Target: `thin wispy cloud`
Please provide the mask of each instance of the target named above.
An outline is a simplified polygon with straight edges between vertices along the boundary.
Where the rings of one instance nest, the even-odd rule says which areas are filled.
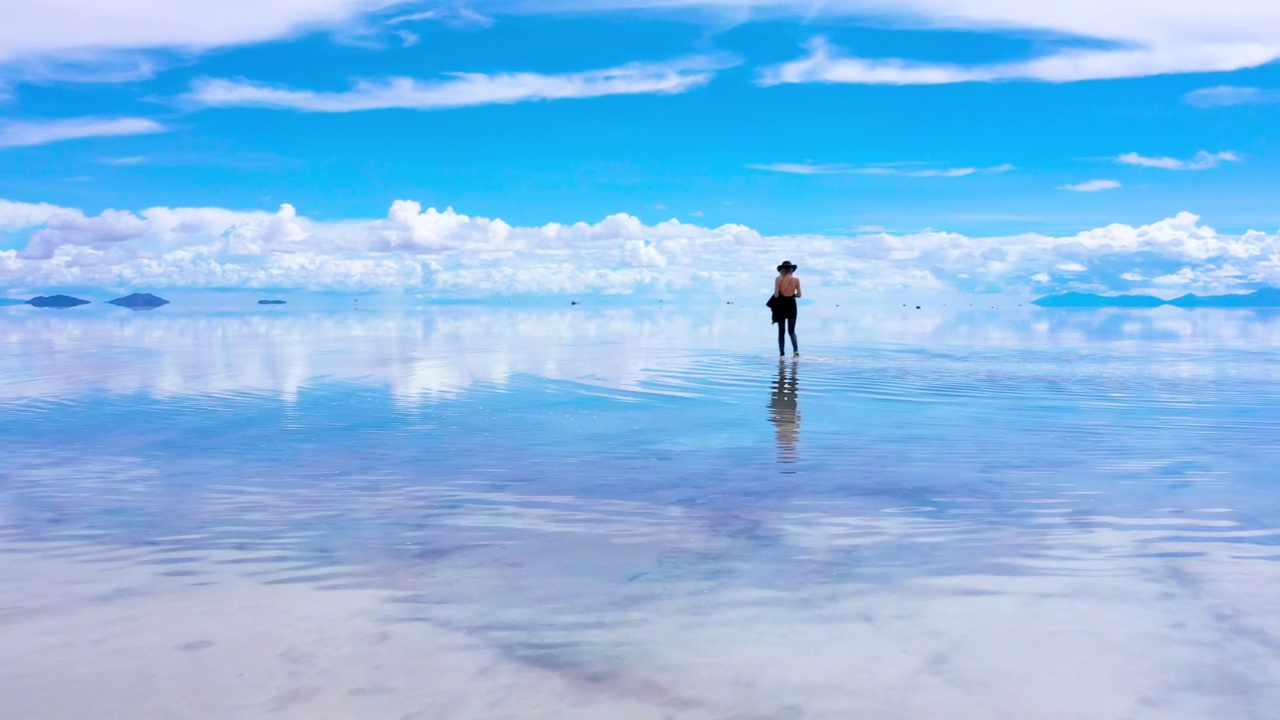
[[[1225,85],[1198,89],[1184,95],[1184,101],[1192,105],[1205,108],[1257,104],[1280,103],[1280,90]]]
[[[1083,192],[1087,193],[1096,192],[1120,188],[1122,184],[1114,180],[1104,179],[1097,179],[1075,184],[1061,185],[1059,189],[1076,192]]]
[[[801,163],[779,162],[777,163],[755,164],[747,164],[746,168],[782,173],[804,175],[847,174],[853,170],[850,165],[838,163]]]
[[[679,94],[706,84],[714,77],[715,71],[735,63],[723,58],[695,57],[672,62],[634,63],[607,69],[554,75],[526,72],[488,74],[478,73],[453,73],[440,80],[426,81],[404,77],[378,81],[360,81],[350,90],[342,92],[321,92],[280,87],[250,81],[205,78],[195,81],[183,100],[196,107],[252,107],[314,112],[339,113],[387,109],[435,110],[494,104],[507,104],[543,100],[578,99],[617,95],[658,94]]]
[[[101,117],[79,117],[36,121],[16,121],[0,124],[0,147],[28,147],[78,139],[163,133],[168,131],[167,127],[151,119],[134,117],[105,118]]]
[[[1119,163],[1141,167],[1174,170],[1205,170],[1213,168],[1224,162],[1239,162],[1240,158],[1236,153],[1229,151],[1211,153],[1204,151],[1199,151],[1189,161],[1170,157],[1148,157],[1135,152],[1124,153],[1114,160]]]
[[[122,157],[114,157],[102,158],[99,162],[109,165],[121,166],[140,165],[146,161],[145,156],[124,156]]]
[[[387,21],[390,25],[418,22],[441,22],[452,27],[465,26],[491,27],[494,23],[493,18],[466,7],[458,6],[450,8],[438,8],[396,16]]]
[[[1055,48],[1051,39],[1040,44],[1049,50],[1039,57],[1010,62],[979,64],[916,61],[908,58],[858,58],[836,50],[820,38],[811,43],[809,57],[765,70],[761,83],[836,82],[903,85],[1015,80],[1053,82],[1142,77],[1174,73],[1221,72],[1261,66],[1280,58],[1280,15],[1269,0],[1230,0],[1220,3],[1172,2],[1116,2],[1112,0],[1077,0],[1071,4],[1006,0],[897,0],[891,3],[854,0],[815,3],[810,0],[561,0],[545,5],[547,12],[575,9],[597,10],[698,8],[736,17],[791,15],[811,22],[834,18],[851,18],[877,23],[978,32],[1030,31],[1043,37],[1088,38],[1097,41],[1094,47],[1082,48],[1077,41]]]
[[[1078,43],[1026,61],[977,65],[847,57],[817,46],[808,58],[772,68],[765,75],[765,82],[860,82],[906,84],[1007,80],[1063,81],[1146,76],[1171,73],[1226,71],[1263,65],[1280,57],[1280,14],[1269,0],[1230,0],[1220,3],[1116,2],[1112,0],[1077,0],[1066,6],[1060,3],[977,0],[902,0],[892,3],[849,0],[815,3],[810,0],[641,0],[486,0],[483,14],[462,4],[416,11],[408,0],[310,0],[266,3],[249,0],[156,3],[150,0],[63,0],[57,3],[24,3],[18,17],[0,25],[0,62],[24,62],[92,49],[103,54],[122,51],[150,53],[178,47],[188,51],[271,42],[316,29],[341,33],[373,24],[424,22],[483,25],[504,14],[613,14],[623,12],[672,13],[687,9],[711,11],[679,14],[683,18],[797,17],[812,21],[827,18],[854,18],[871,22],[904,21],[918,27],[972,31],[1030,31],[1045,37],[1090,38],[1104,47],[1081,50]]]
[[[1200,46],[1158,47],[1127,47],[1123,49],[1072,49],[1033,59],[1013,62],[972,65],[917,61],[901,58],[870,59],[847,55],[823,37],[816,37],[807,44],[808,55],[800,59],[764,68],[756,81],[763,86],[804,83],[839,83],[877,85],[933,85],[978,82],[1018,81],[1058,82],[1145,77],[1155,75],[1197,72],[1224,72],[1260,66],[1280,58],[1280,43],[1206,43]]]
[[[773,172],[804,175],[879,175],[923,178],[928,177],[962,177],[978,174],[1001,174],[1014,169],[1012,164],[1004,164],[988,167],[921,167],[919,163],[912,162],[873,164],[860,166],[842,163],[801,163],[780,162],[763,164],[747,164],[748,168]]]

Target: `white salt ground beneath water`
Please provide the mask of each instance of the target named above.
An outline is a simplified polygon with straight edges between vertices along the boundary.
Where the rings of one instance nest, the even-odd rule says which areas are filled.
[[[487,719],[860,720],[1280,720],[1280,562],[1275,484],[1280,317],[1224,312],[1043,313],[948,319],[925,312],[805,319],[805,360],[778,366],[756,315],[727,310],[708,318],[655,313],[498,313],[449,308],[433,314],[336,316],[16,315],[0,323],[0,426],[5,430],[0,481],[0,720]]]
[[[1089,574],[923,578],[880,589],[834,586],[795,593],[745,590],[707,598],[664,601],[635,612],[630,622],[605,623],[588,631],[595,647],[631,648],[622,662],[615,658],[593,671],[591,656],[560,666],[523,660],[482,635],[449,628],[444,610],[440,622],[406,622],[395,592],[365,589],[322,589],[302,583],[268,584],[210,563],[196,576],[168,577],[136,564],[135,552],[121,551],[84,560],[58,556],[57,547],[0,546],[0,688],[7,719],[198,720],[217,718],[377,719],[496,718],[740,719],[873,718],[880,720],[1186,720],[1275,718],[1280,704],[1280,573],[1270,561],[1179,558],[1166,576],[1135,577],[1119,560],[1100,560]],[[208,560],[247,559],[243,556],[210,554]]]

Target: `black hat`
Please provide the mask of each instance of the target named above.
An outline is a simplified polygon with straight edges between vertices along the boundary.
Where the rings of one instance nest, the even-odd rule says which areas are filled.
[[[799,268],[788,260],[777,266],[777,270],[780,272],[784,270],[789,270],[794,271]]]

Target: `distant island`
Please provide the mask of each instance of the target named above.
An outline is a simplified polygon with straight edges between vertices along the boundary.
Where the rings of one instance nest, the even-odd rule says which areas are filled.
[[[111,304],[136,310],[150,310],[170,303],[169,301],[149,293],[134,293],[129,295],[111,300],[106,302]]]
[[[263,299],[265,300],[258,300],[257,303],[261,305],[282,305],[287,303],[287,301],[283,300]]]
[[[75,307],[80,305],[89,304],[89,301],[66,295],[59,294],[50,296],[37,296],[27,301],[27,304],[41,308],[66,308]]]
[[[1280,289],[1267,287],[1247,294],[1200,295],[1188,294],[1169,300],[1150,295],[1138,294],[1105,295],[1073,292],[1051,295],[1036,299],[1033,303],[1042,307],[1085,308],[1110,307],[1147,308],[1168,305],[1185,308],[1280,308]]]

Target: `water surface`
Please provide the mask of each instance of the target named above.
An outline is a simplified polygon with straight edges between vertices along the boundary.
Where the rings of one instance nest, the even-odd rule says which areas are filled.
[[[879,309],[809,311],[800,322],[801,360],[773,357],[771,329],[756,310],[729,306],[700,312],[655,308],[509,310],[463,307],[386,311],[70,312],[0,309],[0,416],[6,460],[0,472],[0,689],[22,718],[601,718],[1271,719],[1280,703],[1280,503],[1276,498],[1280,316],[1247,311]]]

